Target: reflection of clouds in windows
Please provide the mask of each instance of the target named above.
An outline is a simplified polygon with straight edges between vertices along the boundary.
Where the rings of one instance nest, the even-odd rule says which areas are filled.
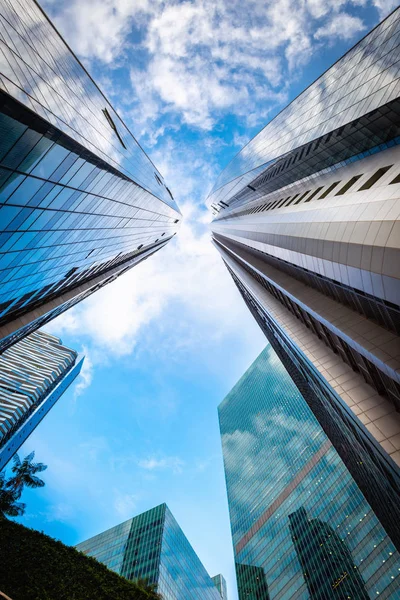
[[[400,28],[400,8],[367,36],[290,104],[241,150],[220,175],[210,196],[211,202],[216,202],[220,197],[226,201],[233,195],[228,186],[236,177],[234,193],[236,193],[248,183],[247,179],[240,179],[246,174],[283,156],[290,151],[346,124],[390,101],[398,97],[398,72],[399,42],[396,38]]]
[[[176,232],[180,217],[173,199],[158,172],[105,98],[34,2],[17,0],[12,4],[3,1],[0,8],[0,34],[5,41],[0,50],[0,86],[6,93],[1,92],[0,133],[1,144],[0,155],[0,219],[3,232],[0,242],[0,327],[7,326],[6,334],[15,335],[2,343],[8,345],[106,284],[164,245]],[[49,299],[57,305],[49,309]],[[66,302],[67,291],[71,295]]]
[[[219,412],[232,532],[236,562],[264,570],[270,598],[306,597],[307,589],[302,567],[292,540],[289,525],[289,516],[304,507],[310,519],[319,520],[324,531],[334,532],[340,542],[344,540],[359,574],[365,583],[366,590],[372,596],[397,589],[393,583],[399,575],[400,558],[391,541],[301,395],[271,348],[267,347],[219,406]],[[333,582],[328,581],[326,598],[339,576],[336,572]]]
[[[296,414],[292,408],[292,402],[298,403],[298,392],[270,347],[263,352],[270,358],[264,361],[261,360],[251,367],[253,377],[257,379],[258,386],[253,386],[251,400],[245,406],[241,393],[246,397],[250,393],[243,383],[243,391],[240,382],[237,390],[232,391],[222,404],[228,413],[230,403],[233,403],[232,412],[237,407],[239,413],[235,420],[231,417],[224,420],[224,409],[220,408],[220,414],[225,468],[229,479],[228,494],[232,500],[230,506],[235,538],[239,539],[264,509],[266,503],[271,503],[276,495],[286,486],[309,457],[325,440],[323,435],[319,436],[320,429],[307,407],[302,408],[297,406]],[[238,418],[240,413],[240,427],[228,431]],[[251,513],[247,511],[250,497],[253,501]],[[279,381],[279,377],[286,377],[285,387]],[[272,376],[269,361],[274,362],[274,372]]]
[[[3,46],[1,65],[5,89],[31,109],[98,156],[174,208],[175,204],[168,193],[160,175],[106,99],[47,21],[37,6],[29,2],[29,11],[20,10],[16,19],[13,8],[4,2],[1,11],[7,25],[7,30],[12,40],[9,46]],[[110,114],[118,132],[112,129],[103,112],[105,107]],[[119,137],[120,137],[127,149],[123,149]],[[161,183],[154,177],[155,172],[160,179]]]

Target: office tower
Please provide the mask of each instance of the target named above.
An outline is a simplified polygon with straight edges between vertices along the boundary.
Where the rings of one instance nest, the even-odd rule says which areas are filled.
[[[223,574],[219,574],[211,578],[218,590],[222,599],[223,600],[227,600],[227,590],[225,578],[221,575]]]
[[[224,255],[230,257],[230,268],[238,277],[237,264],[245,270],[246,290],[258,299],[274,324],[284,329],[311,360],[396,462],[400,463],[400,308],[400,83],[398,65],[400,58],[400,9],[397,9],[272,120],[231,162],[221,174],[211,195],[212,204],[220,209],[212,225],[214,242]]]
[[[154,584],[164,600],[220,600],[220,595],[212,580],[175,519],[166,504],[162,504],[77,545],[77,549],[93,557],[129,580],[147,579],[149,583]]]
[[[61,396],[78,375],[82,366],[83,358],[78,356],[76,352],[62,345],[61,340],[43,331],[36,331],[3,352],[0,356],[0,472],[7,463]]]
[[[162,177],[93,80],[34,0],[0,0],[0,351],[4,349],[88,296],[164,246],[176,233],[181,215],[171,194]]]
[[[329,524],[321,520],[308,518],[307,511],[302,507],[288,515],[291,535],[298,559],[303,571],[310,598],[317,600],[335,596],[337,590],[339,597],[348,597],[357,600],[370,600],[358,570],[354,568],[354,560],[345,540],[343,540]]]
[[[274,351],[269,344],[218,407],[239,597],[239,599],[284,600],[343,600],[349,597],[356,600],[378,597],[393,600],[397,599],[400,587],[400,556],[393,541],[362,492]]]
[[[400,464],[400,305],[400,83],[398,66],[400,59],[400,9],[397,9],[283,110],[236,156],[221,174],[211,194],[211,203],[217,213],[212,225],[213,240],[245,301],[335,447],[376,511],[383,502],[399,512],[400,476],[395,463]],[[385,507],[379,517],[384,520]]]
[[[238,594],[240,600],[244,598],[247,600],[270,600],[265,573],[263,568],[245,564],[236,563],[235,564],[237,583]]]

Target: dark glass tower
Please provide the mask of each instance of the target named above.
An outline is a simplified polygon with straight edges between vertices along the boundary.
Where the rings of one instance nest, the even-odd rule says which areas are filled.
[[[75,351],[62,345],[61,340],[43,331],[36,331],[20,341],[0,355],[0,472],[7,463],[58,400],[80,372],[83,360]]]
[[[385,598],[396,600],[400,587],[400,555],[381,522],[273,350],[268,345],[219,406],[219,415],[237,579],[240,600],[333,600]]]
[[[139,579],[147,579],[149,583],[155,584],[157,590],[162,596],[163,600],[221,600],[220,593],[167,506],[163,504],[77,545],[77,549],[97,559],[111,569],[130,580]]]
[[[83,299],[165,245],[177,231],[181,215],[160,174],[71,50],[34,0],[0,1],[0,351]]]
[[[327,522],[317,519],[309,519],[306,510],[302,507],[288,515],[291,535],[298,559],[301,565],[311,600],[323,600],[327,597],[340,600],[347,597],[356,600],[369,600],[370,596],[366,592],[364,582],[361,577],[346,543]]]
[[[265,573],[263,568],[251,565],[236,563],[235,564],[237,583],[239,598],[241,600],[245,598],[248,600],[270,600]]]
[[[211,226],[214,242],[243,298],[312,411],[396,545],[400,549],[400,363],[400,71],[400,9],[397,9],[296,98],[239,152],[218,178],[210,199],[216,214]]]

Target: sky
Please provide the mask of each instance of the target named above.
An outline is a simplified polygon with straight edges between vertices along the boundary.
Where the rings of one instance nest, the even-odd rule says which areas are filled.
[[[69,389],[21,449],[22,454],[35,450],[37,459],[49,465],[43,476],[47,487],[24,493],[27,510],[21,522],[72,545],[165,501],[211,575],[221,572],[227,580],[229,600],[237,599],[217,411],[220,402],[267,343],[252,318],[210,240],[207,195],[222,168],[268,121],[395,7],[397,0],[193,0],[189,3],[169,0],[46,0],[41,3],[72,49],[74,50],[163,175],[185,218],[178,234],[165,248],[47,326],[47,330],[61,337],[64,343],[86,355],[82,376]]]

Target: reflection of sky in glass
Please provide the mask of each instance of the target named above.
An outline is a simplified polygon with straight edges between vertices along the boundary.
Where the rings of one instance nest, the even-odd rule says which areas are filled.
[[[107,276],[116,275],[129,268],[148,253],[156,250],[176,233],[181,216],[160,175],[86,72],[53,28],[36,3],[25,0],[17,0],[13,4],[0,0],[0,327],[14,321],[13,331],[17,326],[16,319],[56,298],[63,298],[58,312],[62,312],[67,293],[72,290],[77,300],[79,294],[90,293],[88,285],[104,284]]]
[[[212,202],[218,201],[220,195],[225,201],[234,194],[221,189],[235,179],[234,193],[236,193],[254,178],[257,173],[248,173],[261,167],[295,149],[354,120],[399,96],[398,77],[400,14],[399,9],[362,40],[301,94],[286,108],[280,113],[235,156],[219,176],[210,197]],[[251,179],[245,177],[246,173],[251,175]]]
[[[121,260],[132,252],[172,236],[176,229],[176,217],[181,217],[175,211],[139,186],[85,160],[79,147],[72,151],[12,118],[0,112],[0,292],[0,318],[13,307],[1,304],[22,298],[29,302],[28,294],[36,293],[35,301],[48,291],[48,286],[66,284],[72,275],[74,279],[96,274],[97,269],[111,266],[114,259]]]
[[[0,87],[62,131],[172,207],[177,208],[166,187],[160,174],[104,96],[40,10],[39,6],[28,0],[15,0],[12,5],[2,0],[0,10]]]
[[[219,593],[213,582],[170,511],[166,506],[165,522],[160,564],[159,590],[164,600],[221,600]]]
[[[221,600],[220,595],[212,580],[167,506],[164,503],[78,545],[77,549],[97,559],[128,579],[146,578],[151,582],[157,584],[157,590],[162,596],[163,600]]]
[[[237,563],[262,568],[265,574],[271,599],[310,598],[289,529],[289,516],[302,507],[306,510],[310,519],[318,519],[333,529],[349,550],[370,598],[386,590],[389,598],[395,599],[397,592],[389,593],[395,577],[399,578],[400,558],[393,545],[309,408],[271,348],[267,347],[220,405],[219,412],[232,532]],[[325,599],[340,598],[333,594]]]

